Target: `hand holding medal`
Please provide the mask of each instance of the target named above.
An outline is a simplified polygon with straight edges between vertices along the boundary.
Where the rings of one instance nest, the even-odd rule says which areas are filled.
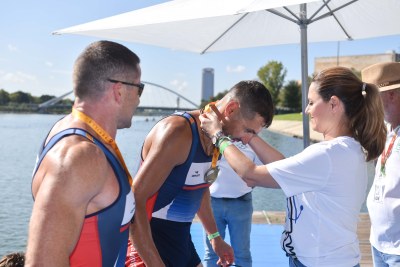
[[[225,119],[219,111],[214,102],[209,104],[205,108],[204,112],[202,112],[200,116],[201,126],[202,130],[206,133],[209,131],[203,128],[203,123],[204,119],[208,119],[208,122],[211,122],[210,128],[212,125],[218,129],[215,134],[209,135],[209,138],[211,135],[212,142],[214,146],[213,153],[212,163],[210,168],[206,172],[204,176],[204,181],[211,184],[217,179],[219,171],[217,164],[218,159],[220,152],[218,148],[221,138],[228,138],[223,134],[221,121],[225,121]],[[209,111],[214,111],[214,115]],[[216,122],[215,124],[212,122]]]

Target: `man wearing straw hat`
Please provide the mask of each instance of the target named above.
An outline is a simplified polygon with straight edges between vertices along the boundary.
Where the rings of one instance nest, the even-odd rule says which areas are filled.
[[[375,178],[367,199],[367,205],[371,221],[371,229],[370,240],[372,247],[372,254],[375,267],[388,266],[400,266],[400,141],[398,137],[400,133],[400,63],[396,62],[374,64],[362,70],[362,81],[375,84],[379,89],[384,106],[385,120],[387,124],[388,132],[385,148],[378,160],[376,165]]]

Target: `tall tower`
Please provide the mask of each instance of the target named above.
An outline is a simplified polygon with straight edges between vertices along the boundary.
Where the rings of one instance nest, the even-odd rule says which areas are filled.
[[[206,101],[210,100],[210,98],[214,96],[214,69],[212,68],[204,68],[202,72],[202,89],[201,100],[205,100]]]

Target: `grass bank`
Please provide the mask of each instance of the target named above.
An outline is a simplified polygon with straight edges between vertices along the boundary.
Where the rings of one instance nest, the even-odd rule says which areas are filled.
[[[275,115],[273,119],[274,120],[279,120],[296,121],[302,121],[302,114],[300,113],[292,113],[288,114],[283,114]]]

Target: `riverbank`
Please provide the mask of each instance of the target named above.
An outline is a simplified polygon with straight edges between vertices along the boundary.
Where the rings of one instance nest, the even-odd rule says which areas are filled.
[[[303,138],[303,122],[301,121],[278,120],[273,120],[271,125],[268,129],[271,131],[286,135],[297,138]],[[323,135],[313,130],[309,126],[310,132],[310,140],[313,142],[319,142],[323,140]]]

